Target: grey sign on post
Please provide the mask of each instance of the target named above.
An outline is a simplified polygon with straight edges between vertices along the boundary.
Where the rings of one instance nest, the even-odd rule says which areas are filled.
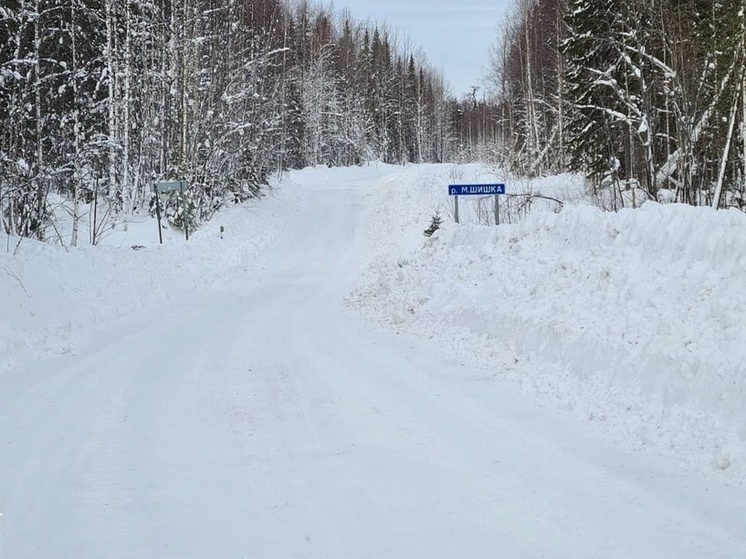
[[[159,193],[178,191],[182,192],[188,189],[188,185],[187,181],[166,181],[164,182],[157,182],[153,184],[152,188],[154,192]]]
[[[189,187],[187,181],[179,180],[181,181],[166,181],[153,183],[152,189],[156,197],[156,212],[158,221],[159,237],[160,244],[162,244],[162,230],[159,194],[167,192],[179,192],[179,198]],[[185,216],[184,221],[183,220],[186,240],[189,241],[188,220]]]

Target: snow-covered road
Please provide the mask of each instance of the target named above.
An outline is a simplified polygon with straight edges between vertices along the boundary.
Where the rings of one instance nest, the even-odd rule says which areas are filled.
[[[76,352],[5,377],[0,400],[0,558],[137,558],[450,558],[687,559],[746,558],[746,491],[707,482],[662,459],[621,451],[585,425],[530,400],[516,389],[448,358],[426,342],[381,330],[345,307],[344,298],[358,278],[368,246],[365,225],[372,197],[369,183],[317,184],[302,194],[297,213],[252,269],[185,301],[176,299],[112,322]]]

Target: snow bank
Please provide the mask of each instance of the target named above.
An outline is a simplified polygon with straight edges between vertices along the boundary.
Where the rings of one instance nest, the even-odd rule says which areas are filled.
[[[70,353],[104,322],[125,316],[145,306],[168,300],[188,302],[206,288],[242,276],[250,279],[250,270],[266,245],[271,242],[290,215],[297,200],[297,190],[290,179],[281,190],[270,190],[264,198],[223,210],[212,221],[190,235],[188,243],[181,232],[164,229],[164,244],[159,246],[156,220],[146,216],[105,231],[98,247],[88,245],[68,249],[27,239],[5,238],[0,255],[0,375],[13,370],[25,359],[42,359],[58,353]]]
[[[740,212],[648,203],[640,209],[606,213],[589,206],[566,206],[562,212],[533,212],[518,224],[489,227],[447,223],[429,239],[422,237],[431,211],[445,203],[443,182],[434,190],[413,176],[408,184],[399,181],[382,194],[373,234],[378,245],[388,243],[389,250],[378,252],[361,286],[350,297],[350,304],[395,327],[431,338],[465,362],[485,368],[487,377],[512,379],[545,401],[549,398],[606,430],[611,436],[637,448],[651,446],[686,463],[687,467],[746,482],[746,216]],[[566,176],[555,181],[566,184]]]

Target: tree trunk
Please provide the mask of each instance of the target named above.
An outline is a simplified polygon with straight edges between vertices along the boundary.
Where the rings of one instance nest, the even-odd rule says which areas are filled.
[[[106,55],[107,71],[108,93],[108,168],[109,193],[116,195],[116,154],[115,147],[117,134],[116,111],[116,67],[114,59],[114,35],[115,27],[114,0],[106,0],[105,6],[107,37]]]
[[[77,47],[76,36],[77,32],[76,19],[75,1],[71,1],[71,32],[72,83],[73,97],[73,134],[74,150],[73,173],[73,202],[72,225],[71,239],[70,244],[75,248],[78,244],[79,222],[79,208],[81,175],[80,168],[80,140],[81,126],[79,120],[79,107],[77,75]]]
[[[124,206],[124,211],[126,216],[132,216],[136,194],[133,190],[130,155],[130,119],[131,89],[132,51],[131,47],[132,33],[132,23],[131,6],[129,0],[125,4],[125,31],[124,60],[123,64],[124,68],[124,87],[123,104],[122,108],[123,112],[122,147],[123,151],[122,158],[122,186]]]
[[[38,238],[42,241],[44,236],[42,224],[45,211],[46,197],[45,193],[46,177],[46,171],[44,167],[42,110],[41,105],[41,77],[40,73],[41,59],[41,0],[36,0],[35,7],[36,16],[34,22],[34,55],[35,59],[34,70],[34,90],[36,145],[36,181],[37,185],[36,196],[36,219],[35,232]]]
[[[718,209],[720,202],[728,158],[736,119],[739,100],[739,96],[736,96],[733,102],[733,105],[731,111],[728,131],[725,145],[721,161],[719,174],[715,192],[712,202],[712,206],[714,209]]]
[[[692,145],[696,144],[702,132],[708,123],[716,108],[721,96],[725,90],[735,70],[735,61],[730,67],[724,78],[721,81],[720,86],[716,94],[697,122],[689,133],[686,142]],[[682,156],[682,149],[678,148],[673,154],[670,154],[665,164],[659,169],[655,179],[656,189],[661,188],[666,180],[677,170],[678,164]]]

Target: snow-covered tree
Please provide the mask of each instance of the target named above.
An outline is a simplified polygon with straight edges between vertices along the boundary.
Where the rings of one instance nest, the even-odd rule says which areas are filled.
[[[151,182],[181,179],[191,184],[187,201],[165,196],[166,216],[176,226],[208,219],[222,204],[258,195],[269,172],[321,162],[331,165],[356,164],[369,159],[395,161],[444,159],[449,151],[449,125],[444,108],[447,92],[424,60],[416,60],[398,47],[389,29],[357,23],[347,14],[338,26],[332,11],[301,0],[294,3],[276,0],[9,0],[0,7],[0,209],[3,227],[8,233],[44,238],[54,232],[50,192],[72,215],[72,236],[60,241],[79,244],[79,222],[87,217],[95,244],[103,227],[152,206]]]

